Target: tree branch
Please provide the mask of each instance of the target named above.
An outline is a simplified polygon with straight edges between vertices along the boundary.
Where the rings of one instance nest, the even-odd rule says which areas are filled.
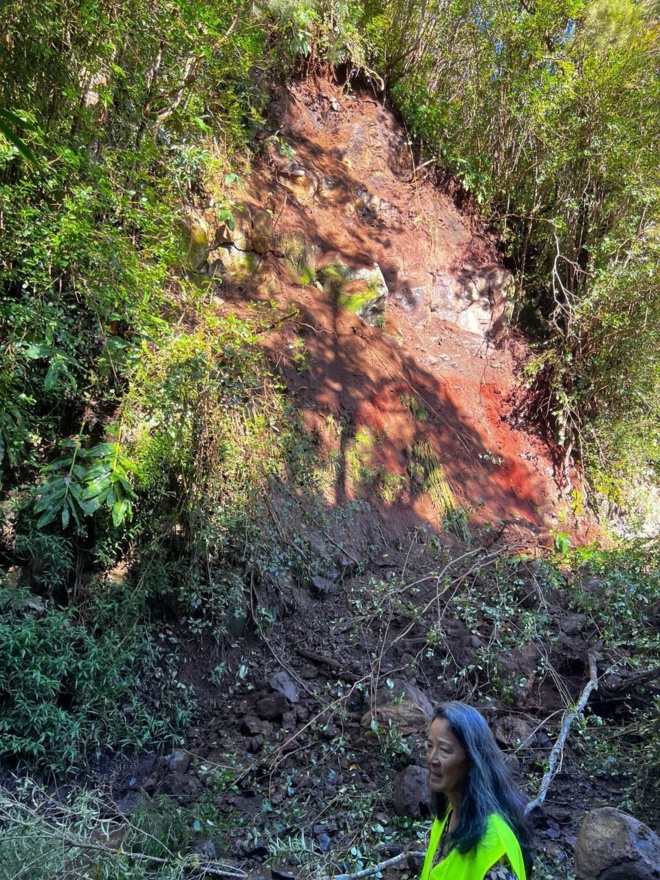
[[[560,733],[551,752],[547,770],[543,777],[537,797],[528,803],[525,812],[529,813],[536,807],[541,805],[545,798],[551,782],[554,777],[556,765],[564,746],[571,727],[576,717],[582,713],[592,692],[598,688],[598,677],[596,660],[594,654],[589,654],[590,679],[584,689],[575,709],[566,714],[561,727]]]
[[[372,875],[400,863],[412,856],[419,856],[423,857],[425,853],[417,852],[404,852],[390,859],[380,863],[351,874],[347,874],[325,875],[314,880],[355,880]]]

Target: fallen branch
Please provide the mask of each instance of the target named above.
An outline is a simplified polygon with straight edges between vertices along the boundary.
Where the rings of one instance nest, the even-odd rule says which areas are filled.
[[[357,872],[350,874],[325,875],[314,880],[355,880],[372,875],[395,865],[411,857],[419,856],[424,857],[425,854],[421,852],[405,852],[398,855],[376,865],[370,866]]]
[[[623,680],[612,688],[603,687],[603,691],[608,698],[614,698],[621,699],[633,688],[639,685],[651,682],[660,678],[660,666],[643,672],[634,674]]]
[[[589,654],[589,662],[590,678],[582,693],[578,702],[573,710],[567,713],[563,721],[560,732],[551,752],[547,770],[543,777],[537,797],[528,803],[525,812],[529,813],[543,803],[552,780],[554,778],[556,765],[564,746],[571,727],[578,715],[582,714],[592,692],[598,688],[598,676],[596,660],[594,654]]]
[[[336,672],[337,676],[349,682],[356,682],[362,679],[354,673],[347,671],[341,663],[326,655],[315,652],[302,647],[297,647],[296,651],[298,655],[313,662],[325,665]]]
[[[216,860],[208,860],[195,853],[184,856],[171,852],[163,845],[169,857],[163,857],[126,849],[122,845],[114,846],[86,839],[66,824],[74,821],[75,814],[64,805],[54,803],[52,798],[47,799],[48,806],[52,804],[59,810],[55,816],[44,815],[39,809],[9,798],[0,793],[0,821],[5,832],[0,836],[0,849],[5,844],[14,840],[42,840],[64,849],[68,848],[85,853],[95,853],[111,858],[118,857],[159,866],[170,866],[194,876],[205,876],[223,878],[227,880],[246,880],[248,875],[241,868],[226,865]],[[31,862],[12,876],[12,880],[24,877],[32,867]],[[98,829],[108,828],[108,822],[100,819]],[[67,876],[83,876],[72,871]],[[19,831],[14,835],[8,829]],[[145,832],[141,832],[147,837],[153,837]],[[136,828],[128,822],[130,828]]]

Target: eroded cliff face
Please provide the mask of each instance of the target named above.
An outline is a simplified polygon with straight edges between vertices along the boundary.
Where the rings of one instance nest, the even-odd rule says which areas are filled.
[[[270,303],[290,319],[275,319],[265,339],[314,439],[326,455],[338,459],[337,478],[327,492],[331,503],[366,497],[387,519],[407,528],[412,522],[441,526],[448,509],[461,510],[471,523],[496,522],[507,527],[545,534],[556,525],[578,533],[588,526],[572,518],[565,505],[568,487],[556,481],[553,451],[529,433],[512,426],[509,398],[517,383],[516,368],[528,355],[523,343],[510,337],[507,326],[514,280],[500,263],[493,239],[472,215],[460,210],[449,192],[427,179],[428,168],[416,168],[407,135],[390,111],[369,93],[350,91],[324,79],[293,84],[273,107],[279,130],[268,138],[251,174],[232,189],[233,223],[211,205],[191,212],[191,257],[200,271],[213,278],[220,311],[243,310],[254,302]]]

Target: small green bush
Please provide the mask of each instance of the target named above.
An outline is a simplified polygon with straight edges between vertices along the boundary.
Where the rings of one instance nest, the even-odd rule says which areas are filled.
[[[27,593],[1,588],[0,593],[0,655],[4,659],[0,668],[0,756],[34,764],[47,764],[53,771],[66,771],[80,768],[86,760],[105,751],[136,748],[171,738],[175,728],[180,730],[189,719],[191,706],[187,693],[175,690],[168,682],[165,659],[154,650],[143,627],[136,626],[123,632],[85,627],[70,610],[49,609],[37,614],[31,613],[26,606]]]

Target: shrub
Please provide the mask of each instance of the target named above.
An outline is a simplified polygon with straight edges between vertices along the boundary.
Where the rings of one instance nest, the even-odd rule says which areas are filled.
[[[80,768],[86,760],[106,751],[142,748],[152,742],[169,740],[189,719],[190,703],[187,694],[176,690],[168,682],[166,659],[151,646],[144,628],[138,625],[124,631],[86,627],[72,611],[53,609],[30,610],[27,593],[5,588],[0,589],[0,651],[3,661],[0,671],[0,756],[30,763],[44,763],[57,772]]]

